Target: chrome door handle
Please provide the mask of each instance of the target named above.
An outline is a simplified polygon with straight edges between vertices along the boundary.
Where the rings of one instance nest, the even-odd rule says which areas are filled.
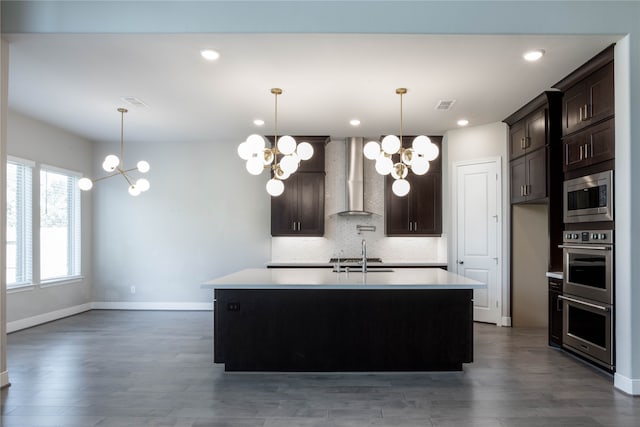
[[[601,250],[605,251],[613,249],[612,248],[608,246],[603,246],[581,245],[566,245],[562,244],[564,245],[558,245],[558,248],[567,249],[591,250]]]
[[[562,300],[564,300],[578,304],[601,310],[607,312],[610,310],[608,307],[606,307],[590,303],[572,298],[561,295],[557,297]]]

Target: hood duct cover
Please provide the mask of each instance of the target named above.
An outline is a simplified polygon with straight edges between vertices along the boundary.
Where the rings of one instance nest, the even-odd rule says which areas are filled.
[[[343,216],[366,215],[373,214],[364,210],[364,159],[363,152],[364,138],[360,137],[351,137],[346,139],[345,150],[346,148],[346,178],[345,209],[337,214]]]

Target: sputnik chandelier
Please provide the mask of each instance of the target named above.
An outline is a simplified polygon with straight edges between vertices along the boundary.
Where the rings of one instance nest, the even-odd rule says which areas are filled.
[[[376,141],[369,141],[364,147],[363,151],[366,158],[376,161],[375,166],[377,172],[382,175],[390,174],[394,179],[392,190],[396,196],[402,197],[408,194],[410,190],[410,182],[406,178],[410,168],[415,175],[425,175],[429,169],[429,162],[435,160],[439,154],[439,149],[427,136],[421,135],[414,138],[411,148],[403,148],[402,143],[403,119],[402,96],[407,93],[407,88],[398,88],[395,93],[400,95],[400,136],[390,135],[385,136],[380,143]],[[393,159],[395,154],[399,154],[399,158]]]
[[[301,160],[309,160],[314,154],[312,145],[307,142],[296,143],[295,139],[287,134],[278,139],[278,97],[283,91],[279,88],[272,88],[271,92],[275,97],[275,130],[273,142],[270,148],[266,146],[266,138],[257,134],[252,134],[243,142],[239,144],[237,151],[239,156],[246,161],[246,170],[253,175],[260,175],[265,168],[270,169],[272,177],[266,184],[267,193],[275,197],[281,195],[284,190],[284,180],[297,171]]]
[[[112,154],[106,156],[102,166],[105,171],[112,174],[96,179],[91,179],[84,177],[78,181],[78,185],[81,190],[86,191],[90,190],[95,182],[107,179],[116,176],[121,175],[128,184],[128,191],[131,196],[137,196],[150,188],[150,184],[148,180],[144,178],[140,178],[135,180],[130,176],[130,172],[136,170],[141,173],[145,173],[149,171],[150,167],[149,163],[143,160],[139,161],[135,168],[124,169],[124,147],[123,130],[124,114],[129,111],[123,107],[116,110],[121,113],[120,153],[120,157]]]

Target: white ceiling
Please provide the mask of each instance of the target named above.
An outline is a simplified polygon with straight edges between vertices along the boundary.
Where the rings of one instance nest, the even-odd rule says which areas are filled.
[[[407,87],[409,92],[404,96],[404,134],[440,134],[456,127],[458,118],[467,118],[472,126],[500,121],[555,83],[620,37],[618,36],[473,36],[352,34],[226,34],[127,35],[68,35],[20,34],[6,36],[10,44],[9,107],[93,140],[117,141],[120,135],[118,106],[126,106],[130,112],[125,118],[125,140],[178,143],[187,141],[238,142],[251,133],[273,134],[274,98],[269,89],[280,86],[284,92],[278,99],[279,132],[297,135],[374,136],[399,132],[399,96],[395,94],[396,87]],[[523,52],[535,48],[545,49],[546,55],[538,63],[526,63],[521,56]],[[221,58],[213,63],[203,60],[198,52],[205,47],[221,52]],[[444,112],[433,109],[439,100],[456,100],[453,109]],[[122,97],[136,97],[147,104],[146,108],[130,106],[122,101]],[[261,130],[251,123],[256,118],[263,118],[267,123]],[[347,124],[351,118],[359,118],[362,123],[357,129]]]

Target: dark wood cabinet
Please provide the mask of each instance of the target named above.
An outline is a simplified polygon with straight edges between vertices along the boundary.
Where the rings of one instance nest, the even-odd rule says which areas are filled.
[[[558,279],[549,279],[548,311],[548,339],[549,345],[560,347],[562,346],[563,322],[563,307],[562,300],[558,297],[562,295],[562,281]]]
[[[421,176],[410,174],[407,178],[411,185],[411,190],[407,196],[401,197],[394,195],[391,189],[394,179],[387,175],[385,186],[385,232],[387,236],[428,236],[441,235],[442,229],[441,172],[430,172]]]
[[[581,132],[564,137],[563,144],[563,169],[565,172],[613,159],[615,156],[615,141],[614,120],[613,118],[588,128]]]
[[[523,155],[546,146],[547,119],[545,107],[540,109],[532,113],[523,119],[513,124],[510,128],[510,136],[509,140],[510,148],[510,159],[514,159]]]
[[[551,170],[554,166],[560,169],[561,156],[560,151],[560,135],[561,93],[548,91],[542,94],[504,120],[509,126],[510,184],[511,203],[518,203],[535,202],[549,197]]]
[[[512,203],[519,203],[542,199],[547,196],[547,151],[544,147],[529,153],[510,162],[511,202]]]
[[[324,236],[324,212],[325,174],[321,172],[297,172],[285,181],[285,190],[279,197],[272,197],[271,206],[271,236]]]
[[[403,197],[396,196],[392,191],[392,186],[394,179],[388,175],[385,180],[385,235],[390,236],[437,236],[442,234],[442,180],[441,155],[431,163],[429,171],[424,175],[416,175],[410,172],[406,179],[410,182],[411,188],[409,194]],[[442,138],[430,136],[431,141],[441,150],[441,144]],[[403,137],[403,145],[409,147],[414,137]]]
[[[603,67],[597,70],[572,86],[566,89],[564,96],[563,107],[563,135],[569,135],[584,128],[614,115],[614,73],[613,62],[609,62]]]
[[[325,161],[324,150],[325,145],[329,138],[325,136],[293,136],[298,143],[305,141],[310,143],[314,149],[314,154],[311,159],[301,162],[298,171],[284,181],[285,188],[283,194],[271,198],[271,236],[324,236],[324,212],[325,178],[324,165]],[[273,142],[273,137],[268,138]]]

